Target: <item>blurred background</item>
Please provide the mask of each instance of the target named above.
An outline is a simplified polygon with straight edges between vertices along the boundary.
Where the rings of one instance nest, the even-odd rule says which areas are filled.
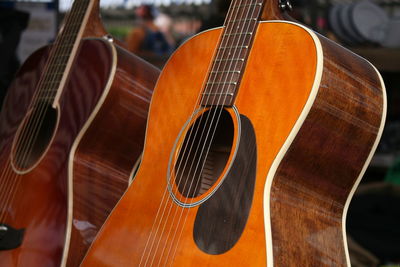
[[[372,62],[381,73],[385,82],[388,96],[388,116],[382,139],[350,206],[347,220],[348,238],[352,266],[400,266],[400,0],[369,1],[361,0],[292,0],[293,10],[289,13],[292,17]],[[161,68],[174,50],[188,38],[203,30],[222,25],[230,2],[226,0],[101,0],[101,12],[103,23],[110,34],[128,49]],[[36,49],[53,41],[67,12],[71,8],[72,0],[26,0],[20,1],[0,0],[0,105],[8,87],[21,63]]]

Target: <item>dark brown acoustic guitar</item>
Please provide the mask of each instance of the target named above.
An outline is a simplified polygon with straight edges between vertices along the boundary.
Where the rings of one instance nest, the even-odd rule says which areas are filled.
[[[0,117],[0,266],[78,266],[95,235],[111,210],[128,186],[133,167],[142,152],[148,108],[153,88],[159,74],[159,70],[113,43],[106,33],[100,21],[98,0],[76,0],[54,44],[35,52],[22,66],[8,92]]]
[[[267,0],[233,0],[223,26],[196,35],[181,46],[171,57],[161,73],[152,98],[142,161],[133,182],[104,224],[84,259],[82,266],[327,266],[345,266],[350,264],[346,241],[345,226],[346,213],[351,198],[375,150],[383,129],[386,111],[385,89],[380,75],[369,62],[327,39],[299,24],[283,20],[278,5],[284,6],[287,1]]]

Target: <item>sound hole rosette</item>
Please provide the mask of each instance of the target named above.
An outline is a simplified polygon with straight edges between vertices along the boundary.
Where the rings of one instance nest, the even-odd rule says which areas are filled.
[[[167,187],[170,196],[175,203],[182,207],[188,208],[198,206],[210,198],[218,189],[222,184],[231,168],[237,153],[238,146],[240,139],[241,124],[240,121],[240,115],[234,106],[230,108],[224,108],[224,112],[228,113],[232,123],[232,143],[228,157],[224,166],[218,177],[210,187],[210,188],[201,194],[194,197],[185,196],[179,189],[175,179],[179,179],[175,172],[175,167],[179,157],[181,149],[184,143],[186,136],[190,131],[191,128],[202,115],[214,108],[209,107],[205,108],[197,109],[194,113],[186,122],[180,131],[172,149],[168,163],[167,176]]]
[[[40,102],[40,104],[32,108],[27,114],[19,126],[13,141],[11,152],[11,166],[16,173],[21,175],[29,172],[39,164],[46,154],[50,146],[54,139],[59,123],[59,107],[53,108],[50,103]],[[30,140],[28,151],[24,149],[21,150],[22,143],[25,140]],[[35,124],[40,126],[38,129],[35,125],[32,129],[32,132],[26,131],[32,121]],[[42,115],[41,121],[37,121],[37,112],[41,113]]]

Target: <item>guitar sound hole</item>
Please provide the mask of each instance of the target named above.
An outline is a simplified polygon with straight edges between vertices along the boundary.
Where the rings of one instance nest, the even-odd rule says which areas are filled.
[[[195,123],[191,126],[187,132],[174,168],[175,172],[175,183],[180,193],[186,197],[191,198],[200,196],[213,186],[222,173],[228,161],[232,149],[234,133],[234,125],[231,115],[224,109],[221,114],[221,109],[215,108],[211,108],[196,119]]]
[[[38,103],[32,111],[24,121],[22,126],[18,134],[13,150],[14,154],[13,161],[15,167],[20,170],[25,170],[30,168],[38,162],[48,146],[53,136],[57,121],[57,112],[49,103]]]

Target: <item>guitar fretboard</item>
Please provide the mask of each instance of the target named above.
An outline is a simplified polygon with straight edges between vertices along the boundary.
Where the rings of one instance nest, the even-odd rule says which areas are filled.
[[[37,90],[37,96],[35,101],[44,101],[51,103],[54,99],[58,90],[61,81],[63,77],[74,46],[78,40],[77,39],[80,30],[83,25],[83,21],[87,12],[91,0],[76,0],[66,18],[62,31],[60,32],[51,48],[49,56],[47,60],[44,73],[42,74],[41,81]]]
[[[245,67],[258,22],[261,13],[263,8],[263,0],[233,0],[229,10],[225,21],[222,35],[212,65],[203,93],[201,100],[201,104],[206,106],[211,105],[223,105],[227,106],[232,105]]]

